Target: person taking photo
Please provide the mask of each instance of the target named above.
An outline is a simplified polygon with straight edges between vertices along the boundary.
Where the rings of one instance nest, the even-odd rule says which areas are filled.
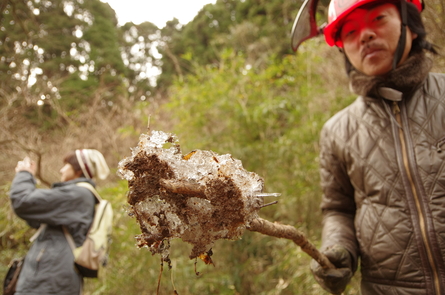
[[[32,228],[39,228],[35,236],[35,240],[27,254],[16,287],[16,295],[39,294],[77,295],[82,293],[83,278],[76,270],[74,266],[74,255],[64,233],[64,228],[70,233],[77,248],[83,244],[94,217],[96,198],[89,189],[76,185],[80,182],[86,182],[94,186],[93,177],[104,179],[109,175],[109,169],[103,156],[99,151],[92,149],[81,149],[70,152],[63,159],[64,166],[60,170],[60,182],[56,183],[49,189],[37,189],[34,176],[37,165],[28,158],[18,162],[15,169],[16,175],[12,183],[10,191],[10,199],[14,212],[28,223]]]

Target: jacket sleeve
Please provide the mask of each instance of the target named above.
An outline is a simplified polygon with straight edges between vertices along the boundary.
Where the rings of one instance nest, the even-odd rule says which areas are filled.
[[[94,197],[89,191],[74,184],[50,189],[37,189],[34,178],[30,173],[22,171],[16,174],[11,186],[10,195],[11,204],[16,214],[33,226],[39,223],[45,223],[51,225],[69,225],[73,223],[87,223],[91,221],[94,209]]]
[[[340,245],[346,248],[350,253],[353,259],[353,272],[357,267],[358,245],[355,233],[354,219],[356,206],[354,200],[354,190],[348,176],[345,155],[345,149],[341,145],[345,143],[337,136],[333,135],[331,130],[325,125],[321,133],[320,146],[320,170],[321,184],[323,192],[321,207],[323,214],[322,250],[333,245]]]

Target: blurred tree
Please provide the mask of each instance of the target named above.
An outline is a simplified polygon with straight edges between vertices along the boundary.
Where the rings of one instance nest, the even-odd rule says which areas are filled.
[[[192,21],[184,26],[180,26],[177,22],[170,22],[162,29],[163,43],[159,52],[167,57],[162,59],[162,72],[159,78],[159,85],[166,87],[171,84],[173,76],[180,76],[191,72],[195,65],[206,65],[211,64],[216,65],[220,62],[218,57],[225,48],[233,48],[237,51],[247,55],[250,63],[257,66],[266,66],[267,59],[273,57],[281,57],[292,52],[288,41],[293,20],[302,2],[295,0],[276,0],[272,1],[254,0],[219,0],[214,4],[209,4],[203,7]]]
[[[120,84],[127,70],[123,63],[120,52],[116,18],[109,5],[97,0],[85,1],[29,1],[25,2],[11,0],[2,6],[0,38],[2,45],[0,72],[3,94],[9,106],[26,105],[26,117],[33,123],[42,128],[53,126],[60,126],[69,119],[70,111],[81,108],[89,101],[90,96],[99,85],[115,86]],[[108,100],[116,96],[110,94]],[[9,99],[13,99],[14,105],[10,103]],[[21,94],[14,96],[14,91]]]
[[[142,87],[144,93],[151,89],[148,83],[137,84],[137,76],[132,69],[125,65],[122,54],[124,30],[118,28],[115,14],[109,5],[98,0],[58,0],[50,1],[46,0],[32,1],[8,0],[0,4],[0,121],[2,127],[0,131],[0,146],[6,161],[11,160],[11,155],[21,157],[25,154],[30,154],[38,159],[52,150],[51,141],[76,140],[75,136],[80,135],[87,141],[84,130],[93,126],[100,126],[102,121],[110,115],[116,118],[135,106],[128,101],[131,84]],[[111,134],[103,142],[116,139],[115,130],[108,130]],[[107,124],[109,129],[114,124]],[[102,127],[104,135],[106,128]]]
[[[445,58],[443,54],[443,50],[445,47],[445,2],[442,0],[432,0],[425,2],[426,10],[422,13],[423,17],[423,20],[427,29],[427,39],[439,48],[436,48],[440,51],[441,55],[435,57],[436,61],[436,70],[440,70],[440,69],[445,67]]]
[[[130,69],[126,75],[129,85],[129,98],[133,101],[144,100],[151,96],[156,85],[156,75],[158,74],[160,65],[160,55],[157,51],[157,47],[160,37],[160,30],[153,24],[149,22],[145,22],[138,25],[131,23],[127,23],[119,29],[122,33],[121,48],[125,65]]]

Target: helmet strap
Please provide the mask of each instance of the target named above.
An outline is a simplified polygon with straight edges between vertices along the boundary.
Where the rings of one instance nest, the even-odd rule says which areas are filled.
[[[406,0],[401,0],[401,18],[402,22],[401,27],[401,33],[396,51],[395,52],[393,62],[393,69],[395,69],[402,58],[404,51],[406,43],[406,37],[407,17],[407,5]]]

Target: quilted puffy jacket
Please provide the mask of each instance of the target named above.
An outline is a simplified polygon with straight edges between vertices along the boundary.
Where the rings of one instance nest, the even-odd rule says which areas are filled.
[[[320,166],[323,197],[321,206],[324,216],[323,225],[322,248],[338,243],[347,248],[353,257],[355,268],[359,261],[362,276],[361,289],[362,294],[395,294],[402,295],[445,294],[445,75],[429,73],[430,61],[422,55],[412,57],[399,68],[383,79],[356,74],[350,76],[352,89],[360,95],[353,103],[330,119],[323,128],[320,141]]]

